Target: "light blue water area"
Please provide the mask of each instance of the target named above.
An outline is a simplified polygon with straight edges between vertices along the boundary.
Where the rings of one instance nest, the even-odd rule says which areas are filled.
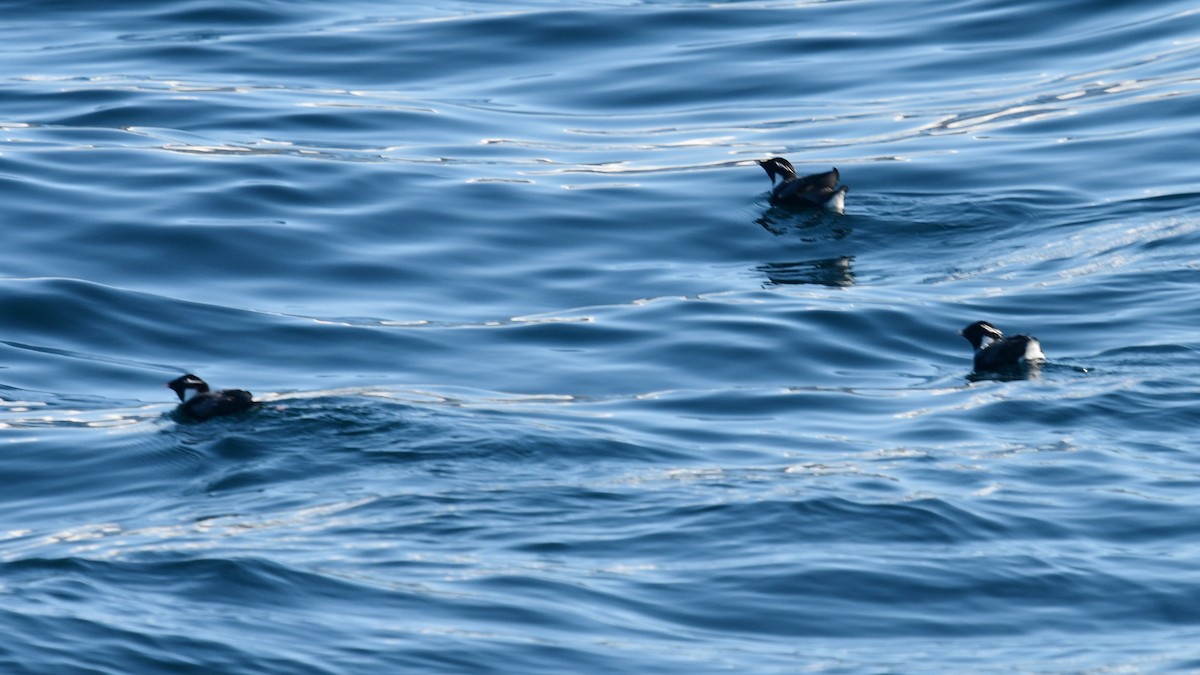
[[[287,3],[182,1],[85,6],[69,2],[14,3],[0,29],[0,189],[5,237],[0,252],[0,633],[0,671],[37,673],[692,672],[972,672],[1189,671],[1200,668],[1200,457],[1198,450],[1200,187],[1200,16],[1190,2],[591,2]],[[957,331],[976,319],[1040,338],[1049,362],[1029,378],[972,374],[972,349]],[[752,160],[787,156],[802,174],[838,169],[849,190],[845,214],[770,206],[768,177]],[[249,415],[192,423],[179,420],[166,381],[191,370],[219,387],[249,388],[265,405]]]

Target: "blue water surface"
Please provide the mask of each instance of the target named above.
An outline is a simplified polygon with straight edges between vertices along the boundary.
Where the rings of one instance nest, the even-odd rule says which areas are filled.
[[[811,1],[347,2],[170,0],[116,3],[13,2],[0,29],[0,189],[5,237],[0,252],[0,671],[16,673],[745,672],[1185,672],[1200,670],[1200,338],[1200,116],[1200,14],[1192,2]],[[960,328],[978,319],[1040,338],[1049,362],[1026,379],[975,374]],[[752,160],[780,155],[808,174],[838,168],[849,189],[845,214],[770,207],[767,176]],[[178,420],[166,381],[190,370],[217,386],[248,388],[265,404],[257,413],[193,424]]]

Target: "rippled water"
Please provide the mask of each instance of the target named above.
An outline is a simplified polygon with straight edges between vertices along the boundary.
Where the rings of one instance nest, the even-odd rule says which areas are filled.
[[[1200,669],[1200,481],[1198,377],[1200,14],[1190,2],[654,2],[224,3],[180,1],[85,8],[70,2],[13,3],[1,28],[0,175],[6,238],[0,253],[0,506],[0,670],[7,672],[973,672],[1186,671]],[[974,376],[961,327],[980,318],[1040,338],[1050,362],[1029,380]],[[752,161],[777,154],[808,174],[837,166],[850,190],[844,215],[770,208],[767,177]],[[164,382],[186,371],[257,394],[265,408],[241,417],[182,424]]]

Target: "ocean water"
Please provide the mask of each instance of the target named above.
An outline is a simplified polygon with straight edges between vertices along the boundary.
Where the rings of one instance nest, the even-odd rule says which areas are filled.
[[[0,283],[0,673],[1193,672],[1200,669],[1200,263],[1200,13],[1193,2],[807,1],[716,2],[299,2],[175,0],[125,3],[11,2],[0,30],[0,189],[4,227]],[[1049,362],[1026,379],[976,375],[960,328],[980,319],[1040,338]],[[752,161],[778,154],[807,174],[837,167],[850,190],[845,215],[770,207],[767,176]],[[263,399],[261,411],[199,423],[179,422],[166,381],[188,371]]]

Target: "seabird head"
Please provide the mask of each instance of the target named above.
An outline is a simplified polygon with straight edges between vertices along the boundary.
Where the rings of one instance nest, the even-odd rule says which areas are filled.
[[[181,402],[186,401],[188,390],[194,390],[199,393],[209,392],[209,387],[207,383],[197,376],[189,373],[169,382],[166,386],[174,391],[178,396]]]
[[[962,330],[961,334],[972,346],[976,350],[981,349],[984,345],[984,340],[993,341],[1004,339],[1001,331],[993,325],[985,321],[978,321],[971,324]]]
[[[790,180],[796,178],[796,172],[793,166],[787,159],[780,157],[775,157],[764,160],[755,161],[765,170],[774,186],[777,175],[784,181]]]

